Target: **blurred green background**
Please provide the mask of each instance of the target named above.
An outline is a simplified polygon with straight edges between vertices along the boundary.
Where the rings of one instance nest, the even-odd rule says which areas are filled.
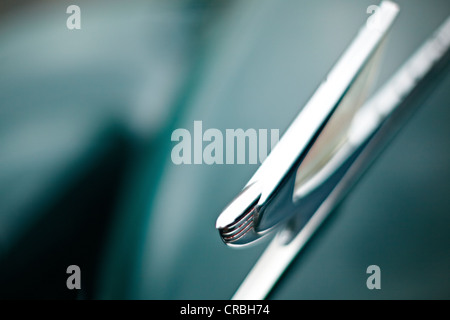
[[[0,8],[0,298],[89,299],[229,299],[266,246],[267,241],[249,249],[234,250],[224,246],[214,226],[217,216],[257,169],[257,165],[174,165],[171,161],[171,132],[177,128],[192,130],[194,120],[203,120],[203,128],[279,129],[282,134],[368,18],[367,7],[380,4],[375,0],[309,1],[297,0],[171,1],[2,1]],[[301,254],[269,298],[276,299],[450,299],[450,125],[450,76],[447,76]],[[450,14],[449,0],[398,0],[401,10],[389,36],[377,83],[383,83]],[[373,264],[381,266],[381,290],[366,289],[366,267]],[[73,263],[81,267],[82,290],[68,290],[66,268]],[[81,30],[68,30],[66,8],[73,3],[81,8]]]

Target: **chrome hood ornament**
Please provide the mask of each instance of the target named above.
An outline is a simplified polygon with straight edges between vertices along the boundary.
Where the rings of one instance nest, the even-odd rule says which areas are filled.
[[[368,101],[364,103],[367,82],[381,42],[398,12],[397,5],[389,1],[383,1],[377,13],[377,31],[366,25],[294,122],[266,160],[238,196],[220,215],[216,225],[225,243],[231,246],[240,246],[249,244],[274,230],[278,232],[238,289],[232,299],[265,299],[285,270],[336,205],[405,122],[410,114],[422,104],[450,68],[450,16],[438,29]]]
[[[327,165],[336,154],[347,139],[347,133],[353,118],[366,98],[367,89],[374,78],[372,74],[375,68],[383,41],[398,12],[397,4],[385,0],[371,19],[372,23],[367,23],[361,30],[312,97],[290,126],[264,162],[240,193],[218,217],[216,225],[224,242],[231,246],[247,245],[271,232],[284,223],[294,223],[298,229],[305,224],[339,181],[339,177],[333,175],[337,173],[326,169]]]

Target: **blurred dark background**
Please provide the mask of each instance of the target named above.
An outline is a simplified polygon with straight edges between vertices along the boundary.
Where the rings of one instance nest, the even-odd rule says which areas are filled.
[[[77,299],[229,299],[265,247],[266,242],[245,250],[234,250],[223,245],[214,226],[218,214],[255,172],[257,165],[174,165],[171,161],[171,132],[177,128],[193,129],[193,120],[202,120],[205,128],[275,128],[284,131],[368,18],[367,8],[380,2],[371,0],[317,1],[287,0],[181,1],[3,1],[0,5],[0,298]],[[270,298],[277,299],[450,299],[450,142],[449,78],[448,74],[427,100],[293,264]],[[400,14],[388,39],[376,88],[396,70],[450,14],[449,0],[399,0]],[[381,267],[382,290],[366,289],[366,267],[373,264]],[[68,290],[66,268],[73,263],[81,268],[82,290]],[[68,30],[66,8],[73,3],[81,8],[81,30]]]

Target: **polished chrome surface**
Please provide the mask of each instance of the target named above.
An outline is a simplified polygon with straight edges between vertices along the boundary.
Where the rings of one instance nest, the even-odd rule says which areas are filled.
[[[346,142],[316,177],[316,181],[311,182],[310,190],[324,188],[328,185],[332,185],[330,193],[325,193],[325,198],[312,216],[302,228],[298,229],[285,228],[277,234],[245,279],[233,297],[237,300],[246,299],[264,299],[268,294],[288,266],[336,205],[379,153],[388,140],[399,130],[409,114],[417,108],[430,93],[450,65],[450,16],[435,33],[400,69],[361,109],[357,114],[349,130]],[[304,193],[294,196],[302,198]]]
[[[216,227],[225,243],[232,246],[239,246],[246,245],[262,237],[293,217],[296,213],[298,204],[293,202],[296,186],[296,182],[305,180],[308,184],[311,178],[307,173],[307,179],[298,179],[298,171],[303,165],[327,160],[333,153],[320,154],[309,159],[314,151],[317,144],[323,151],[324,145],[333,150],[338,148],[346,135],[346,130],[342,130],[342,112],[348,118],[347,123],[351,123],[351,118],[359,108],[363,101],[361,94],[369,84],[368,76],[381,45],[398,12],[397,5],[389,1],[384,1],[372,18],[377,21],[376,28],[369,24],[364,26],[312,97],[290,126],[268,157],[256,172],[243,190],[222,213],[217,220]],[[330,135],[336,136],[340,139],[333,139],[332,145],[327,145]],[[309,209],[304,220],[308,220],[313,212]],[[338,136],[336,130],[341,132]]]

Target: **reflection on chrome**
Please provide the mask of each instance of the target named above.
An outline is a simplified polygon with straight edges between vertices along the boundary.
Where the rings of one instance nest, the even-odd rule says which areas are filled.
[[[411,113],[430,95],[432,90],[450,65],[450,16],[440,27],[375,95],[365,103],[360,103],[368,84],[367,75],[372,72],[373,62],[382,41],[398,12],[397,5],[385,0],[376,13],[381,24],[377,31],[364,27],[357,37],[309,102],[290,127],[272,152],[241,193],[218,218],[217,226],[224,242],[230,245],[244,245],[258,239],[274,229],[278,232],[232,299],[265,299],[286,268],[336,205],[400,128]],[[340,117],[339,111],[344,121],[332,121]]]
[[[282,223],[292,218],[294,214],[308,208],[308,214],[302,213],[306,221],[312,213],[311,208],[318,205],[308,203],[297,210],[298,204],[293,202],[294,191],[304,192],[304,186],[308,186],[314,180],[317,171],[323,168],[345,139],[348,128],[354,115],[364,101],[379,50],[384,39],[398,12],[397,5],[389,1],[384,1],[377,12],[377,29],[365,25],[303,109],[296,118],[275,147],[241,192],[222,213],[217,220],[216,226],[226,244],[233,246],[246,245],[269,233]]]

